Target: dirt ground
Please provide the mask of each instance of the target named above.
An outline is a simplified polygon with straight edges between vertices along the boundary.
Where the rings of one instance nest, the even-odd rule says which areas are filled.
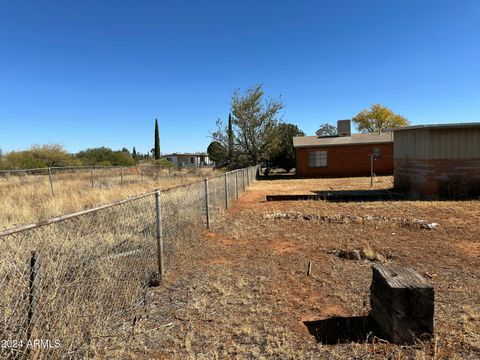
[[[369,178],[354,179],[257,181],[227,212],[224,221],[213,225],[168,275],[161,287],[149,289],[145,313],[126,328],[130,332],[127,339],[110,344],[102,357],[157,358],[321,359],[326,358],[382,359],[427,358],[450,359],[480,359],[480,201],[436,202],[404,201],[392,202],[334,203],[323,201],[299,201],[265,202],[265,194],[307,193],[318,190],[369,189]],[[309,331],[304,322],[340,317],[339,321],[367,314],[369,309],[369,291],[372,261],[340,259],[337,250],[348,250],[361,250],[378,256],[375,260],[411,267],[426,277],[435,288],[435,337],[430,340],[420,340],[413,346],[400,346],[388,343],[372,334],[362,340],[341,340],[331,345],[320,343]],[[376,178],[375,188],[391,187],[391,177]],[[424,229],[418,219],[439,224],[434,230]],[[307,276],[308,262],[312,265],[312,276]]]

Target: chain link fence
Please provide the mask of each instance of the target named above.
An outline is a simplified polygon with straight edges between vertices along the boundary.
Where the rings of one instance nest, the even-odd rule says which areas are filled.
[[[58,217],[0,232],[1,251],[0,256],[0,285],[2,293],[0,300],[0,358],[76,358],[93,357],[99,343],[104,343],[106,338],[119,336],[127,318],[136,319],[144,301],[147,288],[158,284],[166,270],[173,271],[176,261],[195,244],[202,230],[213,222],[221,221],[225,209],[229,207],[237,196],[256,178],[256,167],[250,167],[167,190],[153,192],[77,213]]]
[[[38,188],[48,189],[54,197],[58,187],[62,186],[70,181],[80,182],[89,187],[97,189],[107,188],[111,186],[155,182],[163,178],[187,175],[201,176],[203,174],[212,172],[212,167],[179,168],[175,167],[166,167],[154,165],[141,165],[137,166],[90,166],[52,167],[29,169],[20,169],[0,170],[0,187],[8,188],[33,184]]]

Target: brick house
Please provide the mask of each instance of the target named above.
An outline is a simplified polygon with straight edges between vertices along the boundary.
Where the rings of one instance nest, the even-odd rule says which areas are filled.
[[[345,177],[370,176],[373,156],[373,170],[376,175],[389,175],[393,173],[393,133],[369,134],[351,134],[350,127],[350,120],[340,120],[337,127],[338,131],[337,135],[329,136],[314,136],[294,137],[293,141],[296,154],[296,172],[298,177],[306,178],[323,177]]]
[[[480,195],[480,122],[476,123],[465,123],[411,126],[402,128],[394,129],[394,185],[396,189],[407,191],[420,196],[431,197],[459,198],[474,195]]]

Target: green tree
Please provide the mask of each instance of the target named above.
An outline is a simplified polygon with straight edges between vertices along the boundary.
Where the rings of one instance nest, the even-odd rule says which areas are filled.
[[[226,159],[230,159],[229,151],[219,142],[217,141],[212,141],[209,145],[207,149],[207,153],[208,153],[210,159],[218,164],[222,164],[228,160]]]
[[[112,149],[105,147],[100,147],[98,148],[91,148],[81,151],[77,154],[77,158],[85,165],[92,166],[129,166],[134,165],[134,162],[130,155],[122,151],[113,151]]]
[[[267,163],[267,169],[271,166],[279,167],[284,169],[288,172],[296,166],[295,155],[295,150],[293,146],[293,137],[298,136],[305,136],[304,132],[299,129],[297,125],[286,123],[279,123],[270,134],[267,149],[267,158],[265,159]]]
[[[257,164],[259,160],[266,156],[266,151],[269,134],[272,131],[279,120],[279,112],[284,106],[283,102],[279,99],[266,99],[261,85],[256,85],[242,93],[238,89],[233,94],[231,100],[232,128],[234,143],[233,159],[230,165],[231,168]],[[229,147],[228,134],[228,126],[224,126],[223,122],[219,119],[217,122],[217,129],[212,135],[212,139],[219,142],[228,151]]]
[[[154,155],[153,153],[155,160],[161,159],[160,158],[160,142],[158,125],[158,121],[159,120],[155,119],[155,131],[154,150]]]
[[[321,136],[332,136],[337,135],[337,128],[334,126],[327,123],[320,125],[318,130],[316,131],[316,135],[320,137]]]
[[[62,146],[58,144],[49,144],[45,145],[33,145],[27,150],[9,152],[5,159],[5,167],[13,169],[20,169],[37,168],[76,165],[77,163],[73,156],[66,152]]]
[[[228,161],[231,162],[233,161],[234,153],[234,135],[233,130],[231,113],[229,113],[228,122],[227,134],[228,146]]]
[[[373,104],[370,109],[366,109],[357,114],[353,119],[353,121],[359,131],[371,133],[380,133],[385,131],[390,128],[405,126],[409,125],[410,123],[406,118],[398,114],[395,114],[390,108],[377,104]]]

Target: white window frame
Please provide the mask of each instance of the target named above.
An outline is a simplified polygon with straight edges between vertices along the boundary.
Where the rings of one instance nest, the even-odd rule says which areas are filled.
[[[308,156],[309,167],[312,168],[323,167],[327,167],[327,151],[325,150],[313,150],[315,151],[310,151]]]

